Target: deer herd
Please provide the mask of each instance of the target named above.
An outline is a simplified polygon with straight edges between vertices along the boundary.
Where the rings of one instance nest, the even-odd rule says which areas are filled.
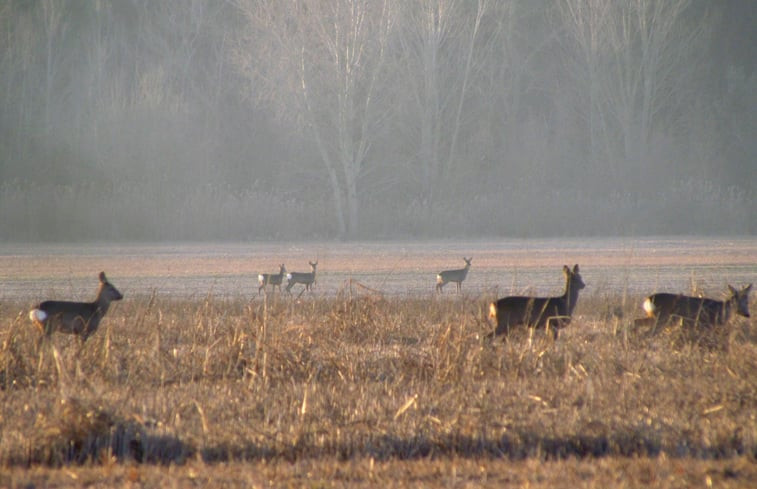
[[[585,286],[576,263],[573,268],[564,265],[565,290],[562,295],[553,297],[521,296],[507,296],[490,303],[488,307],[488,318],[495,329],[486,338],[506,337],[513,328],[545,329],[557,340],[559,330],[569,324],[578,300],[579,293]],[[721,300],[670,293],[656,293],[648,296],[641,305],[647,316],[634,320],[634,326],[646,325],[655,328],[675,323],[688,328],[722,326],[735,314],[749,318],[748,302],[752,283],[740,289],[728,285],[729,295],[725,300]],[[111,302],[120,300],[124,297],[106,278],[102,271],[99,275],[100,286],[95,300],[91,302],[77,302],[50,300],[40,303],[29,312],[29,317],[38,328],[43,338],[49,337],[54,331],[76,335],[84,342],[95,333]],[[285,276],[287,280],[286,292],[290,293],[294,285],[305,285],[300,294],[311,290],[316,283],[317,260],[309,263],[311,272],[287,272],[284,264],[280,264],[278,273],[262,273],[258,275],[258,295],[266,292],[266,287],[278,288],[279,293]],[[436,292],[441,293],[444,285],[454,281],[459,293],[471,267],[472,258],[463,258],[465,264],[464,268],[442,271],[437,274]]]

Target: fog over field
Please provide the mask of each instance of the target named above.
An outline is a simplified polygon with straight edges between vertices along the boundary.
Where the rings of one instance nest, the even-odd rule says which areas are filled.
[[[757,231],[757,48],[754,1],[742,0],[597,1],[593,0],[384,0],[237,0],[0,1],[0,242],[292,241],[446,239],[680,235],[754,235]]]

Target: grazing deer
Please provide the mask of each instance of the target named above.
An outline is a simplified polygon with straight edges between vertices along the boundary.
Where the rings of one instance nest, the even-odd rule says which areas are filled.
[[[488,339],[501,335],[507,335],[512,327],[522,325],[531,328],[538,328],[545,327],[552,330],[553,337],[556,339],[558,335],[558,328],[563,327],[570,323],[572,313],[577,303],[579,292],[585,285],[579,273],[579,267],[576,263],[572,271],[568,266],[564,266],[563,271],[566,277],[566,288],[563,296],[553,297],[510,296],[489,304],[489,318],[497,324],[494,332],[489,334]]]
[[[92,302],[48,301],[42,302],[29,312],[29,317],[40,329],[44,335],[49,336],[55,331],[78,335],[83,342],[96,331],[102,318],[107,312],[111,302],[121,300],[123,296],[106,278],[102,271],[99,275],[100,285],[96,299]]]
[[[740,290],[728,285],[730,295],[725,301],[667,293],[657,293],[649,296],[643,303],[643,308],[647,314],[646,318],[634,320],[634,326],[649,324],[656,326],[669,324],[672,320],[679,320],[685,326],[704,326],[725,325],[729,320],[733,312],[748,318],[750,315],[748,310],[749,294],[752,283]]]
[[[472,259],[463,257],[466,264],[464,268],[460,269],[443,271],[437,274],[436,292],[442,292],[442,287],[449,282],[456,282],[458,293],[461,289],[461,284],[465,279],[470,268]]]
[[[278,287],[280,293],[281,290],[281,285],[286,274],[285,264],[280,264],[280,270],[278,274],[259,274],[258,277],[259,287],[258,294],[260,295],[261,291],[264,290],[267,285],[271,285],[273,287],[271,288]]]
[[[291,289],[294,285],[299,283],[305,285],[305,290],[311,290],[311,287],[316,283],[316,269],[318,262],[308,262],[311,268],[311,272],[291,272],[287,274],[288,284],[287,283],[286,291],[291,293]]]

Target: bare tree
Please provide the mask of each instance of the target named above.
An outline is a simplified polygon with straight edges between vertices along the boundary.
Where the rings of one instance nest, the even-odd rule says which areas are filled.
[[[499,29],[495,27],[482,36],[482,23],[485,17],[494,13],[490,0],[479,0],[475,3],[459,0],[424,0],[406,3],[404,12],[400,38],[403,82],[411,102],[408,106],[409,119],[418,121],[408,126],[417,128],[413,134],[416,141],[416,157],[420,175],[421,199],[430,214],[435,198],[434,192],[448,176],[458,155],[458,146],[464,122],[464,109],[476,76],[489,59],[487,56]],[[495,21],[494,26],[502,25]]]
[[[585,101],[582,112],[587,122],[590,158],[593,166],[600,160],[600,143],[602,134],[606,134],[602,109],[602,83],[600,79],[603,62],[606,58],[606,33],[611,2],[603,0],[567,0],[560,5],[564,25],[575,42],[576,48],[574,58],[567,63],[567,70],[573,79],[576,87],[585,94]]]
[[[49,132],[51,124],[51,115],[53,100],[53,91],[63,60],[62,50],[63,46],[62,40],[68,28],[66,14],[67,7],[66,3],[53,0],[43,0],[40,5],[41,24],[43,28],[45,47],[45,68],[44,75],[45,85],[44,90],[45,102],[44,106],[45,120],[45,130]]]
[[[394,16],[388,1],[356,0],[297,0],[285,2],[278,0],[239,0],[238,5],[245,18],[245,28],[235,56],[236,65],[248,80],[255,95],[268,101],[279,115],[296,122],[315,143],[328,177],[340,235],[353,235],[359,228],[359,180],[377,130],[385,118],[387,108],[378,89],[385,65],[387,40]]]
[[[559,5],[565,25],[577,46],[577,69],[571,71],[578,86],[586,87],[586,111],[592,158],[598,162],[601,149],[608,156],[619,155],[619,163],[626,169],[643,161],[647,158],[653,132],[667,129],[686,113],[681,94],[689,92],[688,88],[692,86],[693,71],[698,65],[696,57],[705,24],[704,20],[688,15],[692,0],[673,0],[662,2],[651,0],[635,0],[610,2],[599,0],[566,0]]]

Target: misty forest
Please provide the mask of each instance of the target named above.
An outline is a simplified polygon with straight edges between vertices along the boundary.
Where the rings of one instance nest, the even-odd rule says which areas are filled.
[[[2,0],[0,8],[0,242],[79,241],[390,239],[563,236],[748,235],[757,233],[757,63],[754,4],[748,0],[234,0]]]

